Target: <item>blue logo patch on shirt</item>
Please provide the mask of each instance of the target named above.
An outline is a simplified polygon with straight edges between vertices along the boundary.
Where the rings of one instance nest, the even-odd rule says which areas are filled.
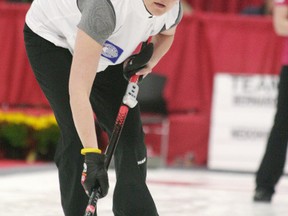
[[[106,41],[103,45],[103,47],[101,55],[102,56],[106,58],[112,62],[115,63],[119,58],[123,52],[123,49],[122,49],[116,45],[108,41]]]

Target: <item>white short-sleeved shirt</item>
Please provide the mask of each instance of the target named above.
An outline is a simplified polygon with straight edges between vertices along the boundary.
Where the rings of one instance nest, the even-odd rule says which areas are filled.
[[[57,46],[69,49],[73,55],[74,45],[78,27],[84,31],[99,43],[103,45],[103,49],[98,67],[97,72],[105,70],[108,66],[121,63],[130,56],[140,43],[147,40],[151,36],[155,35],[164,30],[170,28],[178,23],[182,16],[180,1],[169,11],[163,15],[159,16],[152,16],[147,10],[142,0],[99,0],[95,1],[91,0],[34,0],[26,16],[26,22],[33,32],[53,43]]]

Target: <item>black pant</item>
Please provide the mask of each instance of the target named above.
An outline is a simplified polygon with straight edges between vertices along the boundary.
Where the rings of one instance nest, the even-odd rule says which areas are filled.
[[[29,60],[36,78],[41,88],[48,100],[53,110],[61,132],[61,140],[57,148],[55,156],[55,161],[58,168],[61,194],[61,200],[64,212],[66,216],[79,216],[83,215],[88,201],[88,198],[83,189],[80,181],[83,165],[83,156],[81,156],[80,151],[83,147],[79,138],[73,122],[69,99],[68,85],[72,56],[70,52],[66,49],[59,47],[40,37],[31,31],[27,25],[25,25],[24,32],[24,39]],[[144,144],[144,135],[140,118],[140,113],[139,106],[129,110],[129,112],[114,156],[117,181],[114,192],[113,199],[113,211],[116,216],[153,216],[158,215],[154,202],[147,187],[145,182],[146,176],[146,162],[138,166],[137,161],[142,161],[146,156],[146,148]],[[105,71],[98,73],[94,82],[91,93],[90,102],[102,129],[106,131],[110,137],[111,135],[117,114],[128,83],[123,77],[122,68],[122,64],[108,67]]]
[[[281,72],[279,81],[278,92],[278,99],[277,108],[275,116],[274,123],[269,136],[267,144],[265,153],[258,171],[256,177],[256,189],[262,188],[274,193],[275,189],[275,186],[283,173],[286,157],[287,150],[288,132],[288,66],[283,66]]]

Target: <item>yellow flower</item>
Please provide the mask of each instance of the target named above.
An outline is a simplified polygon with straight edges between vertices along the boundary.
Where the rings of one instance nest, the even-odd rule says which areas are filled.
[[[53,126],[57,125],[57,123],[54,115],[52,114],[48,114],[38,116],[30,115],[24,113],[18,112],[1,112],[0,110],[0,123],[4,122],[8,123],[19,124],[24,124],[36,130],[40,130],[48,128],[51,126]]]

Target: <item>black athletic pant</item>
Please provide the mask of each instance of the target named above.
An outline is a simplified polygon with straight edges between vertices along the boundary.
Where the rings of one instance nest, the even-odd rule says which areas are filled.
[[[65,216],[79,216],[83,215],[88,202],[88,198],[84,191],[80,182],[83,165],[83,156],[79,153],[83,147],[77,134],[73,121],[69,100],[68,85],[72,56],[68,50],[55,45],[33,33],[26,24],[24,31],[24,36],[26,48],[29,60],[36,78],[40,86],[48,100],[53,110],[61,132],[61,139],[55,155],[55,161],[58,168],[61,194],[61,201]],[[140,116],[139,105],[129,111],[114,157],[117,181],[114,192],[113,201],[113,211],[116,216],[154,216],[158,215],[154,202],[147,187],[145,182],[146,176],[146,161],[138,165],[137,161],[142,161],[146,156],[146,148],[144,144],[144,136]],[[95,80],[92,88],[90,101],[102,129],[106,131],[110,137],[116,117],[127,86],[127,82],[123,77],[122,68],[122,64],[114,66],[108,67],[105,71],[98,73]]]
[[[278,89],[278,99],[277,108],[274,121],[274,124],[271,130],[268,140],[265,153],[258,171],[256,177],[256,189],[262,188],[274,193],[275,187],[280,178],[283,173],[286,157],[287,150],[288,132],[288,66],[283,66],[281,71]]]

